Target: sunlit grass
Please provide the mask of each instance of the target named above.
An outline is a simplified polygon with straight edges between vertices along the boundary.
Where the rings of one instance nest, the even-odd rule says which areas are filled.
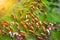
[[[7,9],[8,11],[10,7],[14,5],[13,4],[17,1],[13,0],[0,0],[0,16],[4,14]]]

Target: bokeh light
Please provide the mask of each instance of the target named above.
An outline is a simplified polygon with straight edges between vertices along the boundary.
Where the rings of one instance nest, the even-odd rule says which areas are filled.
[[[0,15],[5,14],[3,13],[7,10],[12,6],[13,6],[13,4],[17,1],[11,0],[0,0]]]

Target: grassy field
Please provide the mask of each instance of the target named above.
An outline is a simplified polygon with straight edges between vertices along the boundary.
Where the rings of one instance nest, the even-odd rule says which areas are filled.
[[[16,3],[16,0],[14,0],[15,3],[14,4],[12,3],[14,5],[10,5],[7,9],[8,10],[4,11],[3,15],[0,17],[0,21],[4,20],[8,22],[12,22],[11,21],[17,22],[17,21],[11,18],[10,15],[13,14],[15,15],[13,16],[18,16],[16,17],[20,18],[19,11],[19,10],[23,9],[24,11],[22,15],[25,17],[27,11],[30,10],[29,8],[33,0],[30,0],[30,3],[26,5],[28,6],[26,8],[25,5],[22,3],[28,1],[26,0],[22,0],[19,2],[17,1]],[[41,21],[52,22],[50,23],[56,22],[58,25],[60,22],[60,15],[57,14],[57,8],[53,8],[52,11],[50,6],[49,8],[50,3],[46,0],[42,0],[44,1],[40,4],[40,6],[44,3],[46,6],[45,12],[47,12],[47,18],[44,17],[44,13],[39,14],[40,10],[39,12],[40,9],[34,11],[32,12],[36,12],[38,17],[39,17],[40,22]],[[52,31],[50,38],[50,40],[60,40],[60,35],[59,37],[60,31],[60,27],[56,26],[57,30],[58,31]],[[38,40],[28,32],[26,32],[26,40]],[[1,40],[11,40],[10,36],[6,35],[2,35],[0,39]],[[16,30],[16,26],[14,25],[10,25],[14,28],[14,32],[18,31]],[[20,25],[21,31],[25,32],[23,27]],[[40,34],[40,31],[42,30],[38,30],[37,33]],[[12,39],[15,40],[16,40],[16,38]],[[31,14],[32,14],[32,13],[31,12]],[[24,20],[23,19],[23,21],[24,21]],[[19,24],[19,21],[18,22]],[[4,29],[4,28],[3,27],[3,29]],[[29,36],[29,34],[30,34],[30,35]]]

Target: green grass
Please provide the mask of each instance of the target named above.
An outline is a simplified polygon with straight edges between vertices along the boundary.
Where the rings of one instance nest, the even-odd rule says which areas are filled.
[[[46,1],[48,0],[43,0],[43,2],[46,6],[47,8],[45,10],[47,13],[47,18],[44,17],[44,13],[40,14],[38,14],[39,12],[39,10],[35,10],[36,13],[37,11],[37,16],[40,18],[38,19],[42,21],[53,22],[51,23],[56,22],[58,23],[59,22],[60,24],[60,16],[58,15],[56,9],[57,11],[57,8],[53,8],[53,9],[50,13],[50,9],[51,9],[48,4],[50,4]],[[15,20],[10,17],[11,13],[12,13],[12,9],[14,9],[15,13],[14,11],[14,16],[18,16],[19,19],[20,16],[18,12],[20,9],[24,9],[23,15],[25,18],[26,13],[29,9],[29,7],[31,4],[32,0],[31,0],[30,4],[26,7],[25,8],[23,4],[19,2],[19,4],[17,4],[14,6],[8,9],[9,10],[5,12],[6,14],[0,18],[0,21],[5,20],[9,22],[13,21],[16,22]],[[60,28],[57,27],[57,29],[59,29],[56,33],[54,30],[51,34],[50,40],[60,40],[59,36],[60,38],[59,34],[60,36]],[[26,32],[26,40],[36,40],[35,36],[33,34],[33,36],[28,32]],[[6,36],[7,35],[2,35],[1,39],[0,40],[11,40],[11,39],[8,35]],[[15,29],[14,32],[16,32],[16,26],[14,25],[10,25]],[[20,24],[21,31],[25,32],[24,31],[24,29]],[[40,31],[39,29],[36,33],[40,34],[41,29]],[[16,38],[12,39],[15,40],[16,40]],[[16,1],[17,0],[15,0],[15,1]],[[24,1],[25,1],[26,0],[24,0]],[[31,14],[32,14],[32,13],[31,12]]]

